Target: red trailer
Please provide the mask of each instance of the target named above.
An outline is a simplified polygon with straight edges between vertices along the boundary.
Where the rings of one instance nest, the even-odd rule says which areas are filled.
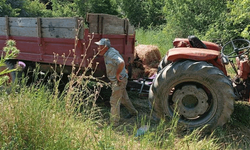
[[[55,62],[60,65],[65,65],[64,73],[70,73],[73,59],[75,65],[84,68],[88,65],[88,60],[92,58],[97,52],[97,46],[93,43],[103,38],[109,38],[111,42],[112,47],[116,48],[123,56],[127,66],[129,65],[129,60],[133,60],[135,43],[135,36],[134,27],[130,25],[129,21],[126,19],[121,19],[115,16],[104,14],[94,14],[92,13],[87,15],[86,20],[77,17],[71,18],[27,18],[5,17],[0,17],[0,48],[5,46],[7,40],[11,39],[16,41],[16,46],[21,52],[15,60],[11,60],[13,64],[19,61],[23,61],[28,66],[38,63],[42,71],[48,71],[50,66],[54,66]],[[95,74],[97,76],[101,76],[105,75],[105,66],[103,62],[104,61],[102,57],[97,56],[94,60],[94,63],[99,62],[98,68]],[[0,53],[4,52],[0,49]],[[67,57],[67,60],[63,57]]]

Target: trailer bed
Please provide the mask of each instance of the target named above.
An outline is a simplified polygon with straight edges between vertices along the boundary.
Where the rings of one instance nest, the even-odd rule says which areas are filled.
[[[128,66],[129,60],[133,60],[134,55],[135,37],[134,27],[130,25],[128,19],[121,19],[115,16],[104,14],[88,14],[87,17],[88,28],[86,28],[85,19],[76,17],[72,18],[28,18],[4,17],[0,17],[0,52],[3,53],[1,48],[4,47],[7,40],[11,39],[16,41],[16,47],[20,50],[20,54],[18,55],[17,60],[38,63],[42,65],[60,64],[70,67],[72,66],[72,62],[79,67],[81,63],[82,68],[86,67],[89,63],[88,59],[91,59],[97,52],[97,45],[93,44],[103,38],[109,38],[111,42],[112,47],[116,48],[122,55]],[[94,63],[99,62],[98,68],[96,71],[96,76],[101,76],[105,74],[105,67],[103,57],[98,56],[94,59]]]

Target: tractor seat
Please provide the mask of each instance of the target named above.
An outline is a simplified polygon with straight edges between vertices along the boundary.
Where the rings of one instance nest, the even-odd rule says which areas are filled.
[[[197,37],[193,35],[189,36],[188,37],[189,43],[190,43],[192,47],[197,48],[202,48],[207,49],[207,46]]]

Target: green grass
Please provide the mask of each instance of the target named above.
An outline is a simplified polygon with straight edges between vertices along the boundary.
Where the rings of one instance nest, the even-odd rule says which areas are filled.
[[[11,93],[1,92],[0,101],[0,145],[1,149],[87,149],[169,149],[179,149],[183,150],[190,149],[201,149],[205,150],[212,149],[236,149],[240,148],[245,149],[249,148],[249,131],[250,115],[249,106],[244,103],[237,103],[236,108],[230,122],[223,128],[218,128],[211,134],[207,134],[198,129],[191,132],[183,130],[182,127],[177,125],[178,118],[177,117],[170,121],[155,122],[142,116],[132,123],[126,123],[116,128],[109,124],[107,116],[103,115],[102,111],[107,109],[105,107],[94,104],[94,96],[90,99],[78,97],[76,91],[69,88],[64,95],[57,95],[54,89],[49,89],[46,85],[38,84],[34,84],[28,87],[23,85],[13,86]],[[150,130],[140,137],[135,137],[136,130],[142,125],[150,125]],[[79,106],[78,100],[85,101],[82,105],[83,110],[77,109]],[[135,99],[132,98],[134,104]]]
[[[102,83],[91,84],[92,88],[87,87],[90,83],[84,74],[80,76],[76,76],[72,73],[71,79],[63,92],[59,92],[57,88],[61,79],[56,77],[48,83],[53,83],[53,86],[40,82],[40,78],[27,87],[25,79],[17,84],[12,85],[11,90],[4,91],[4,88],[0,93],[0,146],[1,150],[14,149],[29,149],[27,150],[40,149],[56,150],[59,149],[86,149],[91,150],[116,149],[133,150],[141,149],[188,150],[186,149],[195,150],[246,149],[250,149],[250,112],[249,103],[237,102],[231,120],[223,127],[218,128],[212,133],[204,133],[201,128],[193,131],[187,131],[181,126],[177,124],[178,118],[176,117],[171,120],[167,120],[158,122],[150,118],[150,112],[152,111],[147,109],[147,99],[140,99],[135,93],[129,93],[131,99],[136,108],[140,109],[140,113],[145,112],[137,118],[126,120],[123,124],[118,127],[113,127],[109,122],[109,108],[104,105],[100,105],[96,103],[99,92]],[[140,29],[137,32],[137,42],[140,44],[151,44],[159,46],[162,56],[171,46],[173,38],[168,38],[167,34],[160,30],[154,30],[144,31]],[[148,125],[149,129],[144,135],[137,137],[134,136],[138,128],[143,125]]]
[[[140,28],[136,30],[136,41],[137,46],[139,44],[154,45],[158,46],[158,47],[160,51],[162,56],[164,56],[169,49],[173,48],[173,44],[172,43],[174,39],[174,37],[171,37],[165,30],[160,28],[154,29],[152,29],[144,30]]]

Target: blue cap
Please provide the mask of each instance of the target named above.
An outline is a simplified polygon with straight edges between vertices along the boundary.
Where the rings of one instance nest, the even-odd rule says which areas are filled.
[[[96,42],[95,43],[95,44],[100,45],[104,45],[108,47],[110,47],[111,43],[110,45],[110,40],[106,38],[102,38],[100,41]]]

